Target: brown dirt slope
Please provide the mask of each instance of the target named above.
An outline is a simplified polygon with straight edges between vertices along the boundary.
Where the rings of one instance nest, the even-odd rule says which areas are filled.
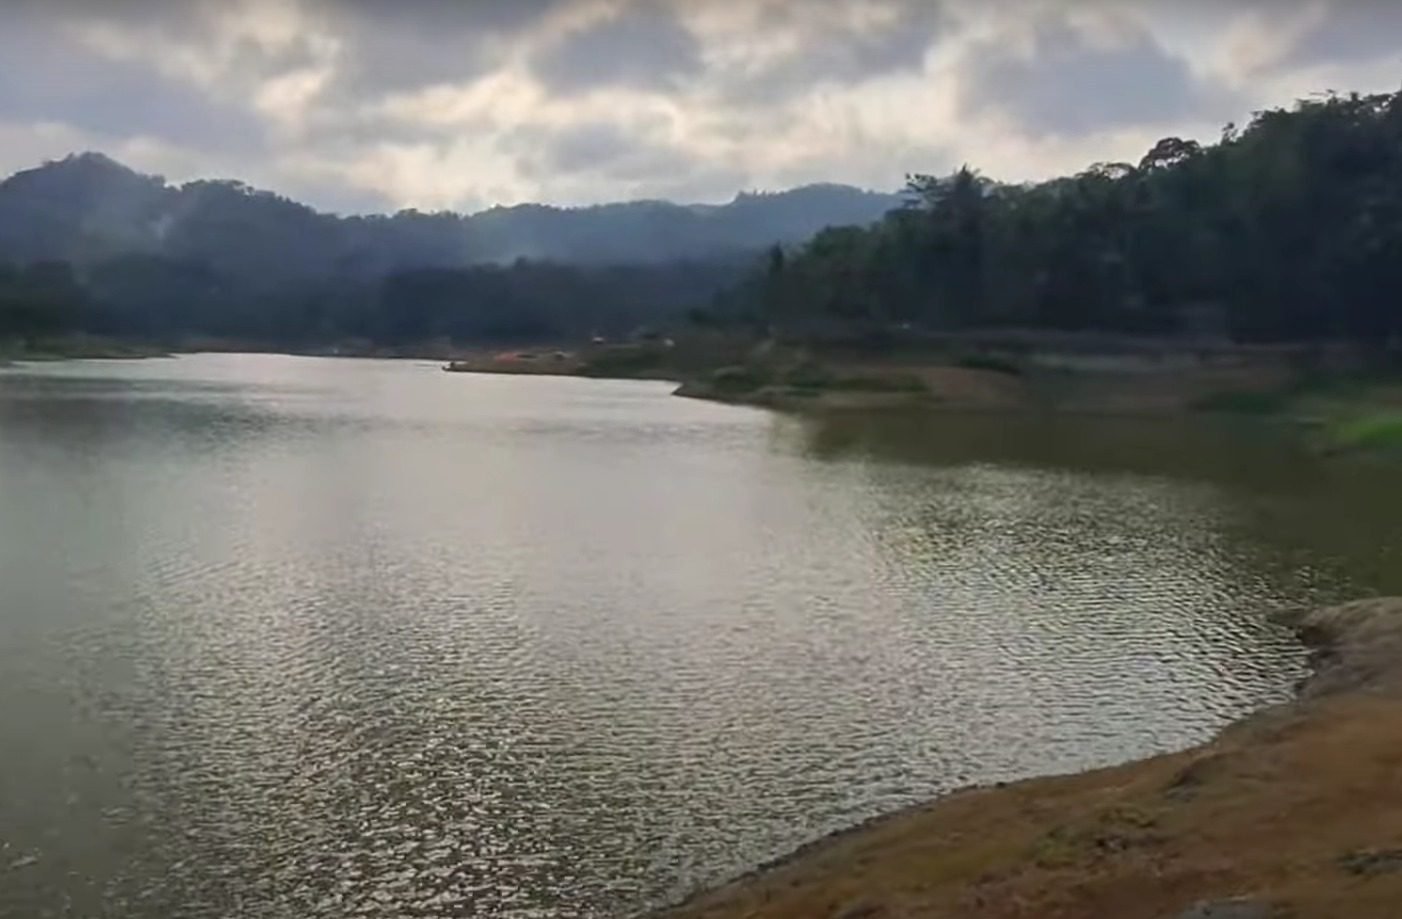
[[[1309,919],[1402,919],[1402,599],[1363,601],[1310,614],[1296,623],[1303,638],[1318,648],[1318,670],[1294,702],[1245,719],[1202,747],[1095,772],[964,791],[810,846],[790,859],[662,914],[667,919],[880,919],[884,917],[1085,917],[1089,919]]]

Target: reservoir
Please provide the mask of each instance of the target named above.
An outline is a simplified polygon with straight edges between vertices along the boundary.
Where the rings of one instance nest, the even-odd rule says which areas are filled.
[[[1289,697],[1306,655],[1270,612],[1402,588],[1402,477],[1385,465],[1315,457],[1289,432],[1228,422],[922,413],[804,418],[672,397],[669,383],[447,374],[424,362],[247,355],[193,355],[163,360],[15,365],[0,375],[0,917],[619,917],[675,899],[827,834],[963,785],[1083,769],[1192,745],[1246,712]]]

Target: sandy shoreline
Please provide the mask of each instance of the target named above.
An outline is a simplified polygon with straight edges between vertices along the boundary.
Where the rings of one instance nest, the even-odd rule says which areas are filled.
[[[964,790],[809,845],[786,859],[655,915],[657,919],[878,919],[882,917],[1116,917],[1120,919],[1249,919],[1402,916],[1402,599],[1367,600],[1311,613],[1292,623],[1316,652],[1316,669],[1293,701],[1242,719],[1206,745],[1093,772]]]

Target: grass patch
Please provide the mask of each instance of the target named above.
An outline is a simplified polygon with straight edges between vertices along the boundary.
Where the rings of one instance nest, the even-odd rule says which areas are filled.
[[[1337,446],[1347,449],[1402,451],[1402,413],[1384,413],[1366,416],[1339,423],[1333,427],[1330,433],[1331,439]]]

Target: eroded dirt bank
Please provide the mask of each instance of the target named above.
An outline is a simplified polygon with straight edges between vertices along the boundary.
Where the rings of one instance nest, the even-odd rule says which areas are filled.
[[[1200,748],[1098,771],[960,792],[808,847],[793,857],[660,915],[659,919],[787,919],[913,917],[1116,917],[1120,919],[1276,919],[1353,917],[1402,918],[1402,599],[1377,599],[1313,612],[1292,623],[1317,651],[1317,669],[1295,701],[1246,718]]]

